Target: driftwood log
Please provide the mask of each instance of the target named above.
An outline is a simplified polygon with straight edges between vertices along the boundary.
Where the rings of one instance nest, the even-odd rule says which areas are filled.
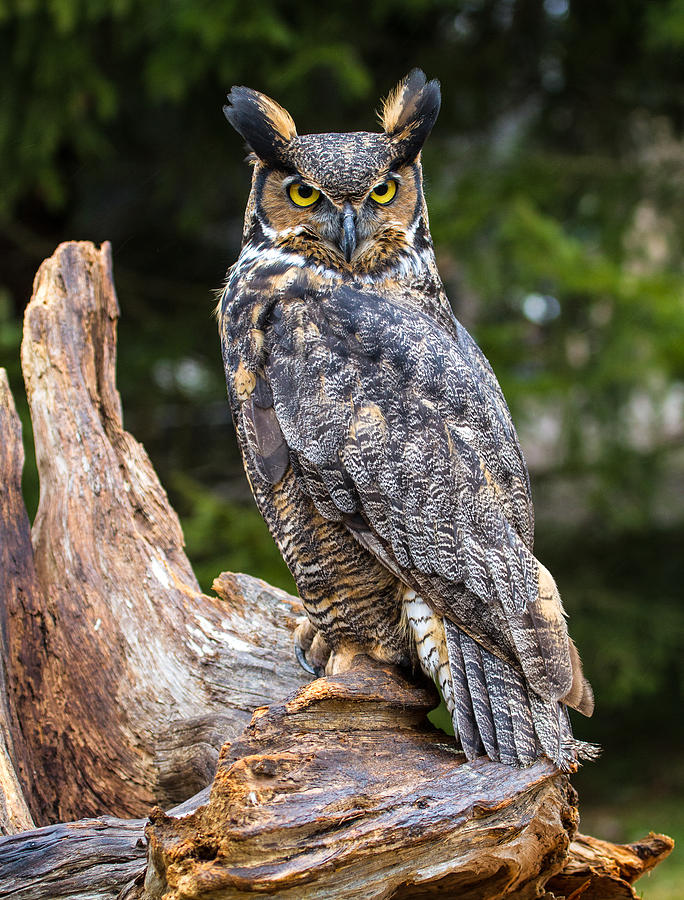
[[[202,595],[184,552],[181,528],[143,448],[124,430],[115,376],[117,306],[108,245],[69,242],[40,267],[26,313],[22,361],[34,432],[41,489],[38,512],[32,530],[21,498],[22,445],[20,427],[5,375],[0,371],[0,824],[0,898],[236,898],[255,893],[276,897],[581,897],[585,898],[636,897],[630,884],[670,852],[671,839],[653,835],[627,848],[576,835],[577,801],[568,779],[543,760],[523,771],[481,759],[468,764],[451,739],[432,728],[425,715],[437,703],[433,686],[358,657],[351,672],[311,682],[295,663],[291,636],[302,607],[297,600],[249,576],[224,573],[214,583],[215,596]]]

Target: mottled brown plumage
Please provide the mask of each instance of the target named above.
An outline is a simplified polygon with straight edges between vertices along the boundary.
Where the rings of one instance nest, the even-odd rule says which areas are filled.
[[[318,666],[328,656],[327,671],[335,672],[359,652],[402,665],[421,666],[440,686],[467,757],[484,753],[509,764],[526,765],[543,753],[567,770],[592,749],[572,739],[566,705],[590,715],[594,702],[566,626],[560,598],[551,576],[533,555],[533,515],[527,470],[505,400],[487,360],[452,313],[436,268],[423,193],[420,152],[439,111],[439,86],[415,69],[391,94],[383,108],[381,133],[298,135],[290,115],[269,98],[245,87],[232,88],[225,115],[250,145],[254,170],[240,257],[230,271],[218,312],[230,403],[247,473],[257,503],[295,579],[311,623],[301,633],[301,646]]]

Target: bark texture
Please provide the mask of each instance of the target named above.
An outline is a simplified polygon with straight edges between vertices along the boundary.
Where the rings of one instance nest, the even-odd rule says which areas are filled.
[[[21,492],[21,476],[24,459],[20,422],[16,413],[5,370],[0,368],[0,833],[9,834],[31,828],[34,824],[24,797],[31,794],[31,782],[29,756],[17,713],[16,693],[21,690],[24,673],[21,663],[27,660],[14,661],[10,660],[7,624],[19,594],[30,596],[36,591],[35,573],[32,566],[30,527]],[[19,667],[8,673],[7,666],[19,662]],[[14,695],[9,693],[10,686],[14,687]]]
[[[566,778],[546,761],[521,771],[482,759],[469,764],[450,739],[426,725],[425,715],[437,702],[432,687],[418,688],[397,671],[358,662],[352,672],[311,682],[284,703],[258,710],[240,740],[222,751],[208,806],[181,820],[155,813],[147,833],[151,845],[144,898],[172,900],[189,897],[238,898],[257,892],[279,897],[409,898],[434,896],[483,897],[536,897],[549,876],[561,869],[577,821],[574,794]]]
[[[42,495],[32,535],[21,495],[22,449],[20,427],[4,373],[0,373],[0,831],[0,896],[17,900],[235,898],[253,893],[282,898],[514,898],[582,896],[584,900],[635,897],[631,882],[670,852],[672,841],[655,834],[626,848],[576,835],[576,799],[567,779],[546,761],[520,771],[482,759],[467,764],[452,740],[430,726],[425,715],[437,703],[433,687],[359,656],[350,672],[307,683],[294,658],[292,632],[302,608],[297,600],[249,576],[224,573],[214,582],[215,597],[201,594],[183,549],[181,528],[143,448],[123,429],[115,376],[117,306],[108,245],[63,244],[38,272],[26,315],[22,359],[35,436]]]
[[[31,755],[31,769],[43,776],[35,780],[31,806],[37,823],[106,814],[143,816],[155,802],[168,806],[193,794],[211,780],[221,743],[239,733],[255,705],[285,695],[304,680],[290,652],[295,616],[301,611],[297,601],[247,576],[224,576],[218,585],[219,598],[202,595],[184,551],[180,524],[142,446],[123,429],[120,398],[115,385],[116,324],[119,312],[112,277],[109,245],[98,250],[90,243],[63,244],[39,269],[25,317],[22,363],[32,418],[41,491],[33,533],[36,590],[15,591],[8,621],[11,666],[23,680],[17,691],[17,710]],[[267,630],[272,638],[266,645],[261,639]]]
[[[69,823],[58,823],[0,839],[0,897],[15,900],[55,900],[65,898],[72,900],[112,900],[128,887],[133,888],[137,879],[145,874],[147,843],[143,832],[148,819],[125,819],[103,816]],[[208,787],[171,811],[168,815],[185,815],[208,801]]]
[[[569,855],[561,871],[545,887],[558,897],[577,898],[584,900],[638,900],[639,895],[632,886],[637,879],[651,870],[672,852],[674,841],[666,835],[651,833],[639,841],[625,845],[615,844],[589,836],[577,834],[570,847]]]

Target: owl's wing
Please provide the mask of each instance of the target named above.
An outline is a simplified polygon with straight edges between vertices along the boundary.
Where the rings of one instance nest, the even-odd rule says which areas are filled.
[[[573,670],[566,624],[557,591],[548,589],[546,572],[531,554],[532,524],[528,476],[508,409],[490,367],[465,330],[456,325],[451,333],[409,307],[370,292],[343,287],[330,298],[311,294],[276,305],[271,318],[264,373],[272,392],[274,414],[305,487],[322,516],[345,521],[353,532],[410,586],[416,586],[425,600],[486,648],[521,667],[532,689],[546,700],[565,698],[572,686]]]

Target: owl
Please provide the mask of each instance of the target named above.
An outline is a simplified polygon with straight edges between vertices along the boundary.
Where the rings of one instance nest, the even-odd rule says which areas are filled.
[[[591,715],[594,704],[553,578],[533,554],[533,513],[527,469],[505,399],[486,357],[453,314],[437,270],[422,183],[421,150],[438,116],[441,86],[415,69],[391,92],[381,108],[381,132],[298,134],[290,113],[264,94],[243,86],[232,88],[224,114],[249,147],[253,173],[239,258],[229,271],[217,310],[229,399],[245,469],[254,498],[293,576],[308,617],[295,636],[298,657],[312,672],[334,674],[349,668],[357,654],[426,672],[438,685],[467,759],[482,755],[512,766],[527,766],[544,754],[565,772],[575,769],[578,757],[592,756],[592,747],[573,738],[566,708]]]

